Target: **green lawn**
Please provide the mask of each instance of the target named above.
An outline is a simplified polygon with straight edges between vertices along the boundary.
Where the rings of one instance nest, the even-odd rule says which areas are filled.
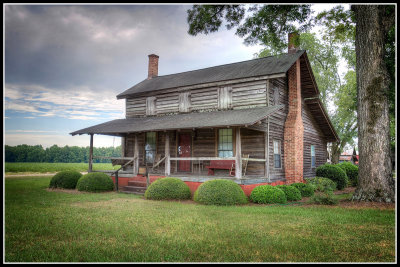
[[[50,192],[46,190],[51,177],[32,177],[28,178],[5,178],[5,262],[12,262],[395,262],[395,211],[386,209],[355,209],[323,206],[257,205],[234,206],[226,207],[197,205],[184,202],[150,201],[135,195],[119,193],[88,193],[74,194],[62,192]]]
[[[16,173],[23,172],[36,173],[57,172],[67,170],[74,170],[82,172],[88,171],[88,163],[24,163],[26,162],[20,163],[11,163],[5,162],[5,173]],[[93,163],[93,170],[107,170],[118,169],[121,165],[112,166],[112,163]]]

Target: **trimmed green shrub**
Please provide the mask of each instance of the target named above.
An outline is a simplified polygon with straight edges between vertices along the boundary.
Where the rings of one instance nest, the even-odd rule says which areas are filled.
[[[332,191],[332,192],[337,189],[336,188],[337,186],[335,182],[328,178],[320,177],[316,177],[312,178],[306,178],[304,179],[308,182],[306,183],[314,186],[314,191],[322,191],[320,192],[327,191]]]
[[[279,203],[283,204],[287,202],[287,198],[285,192],[281,189],[275,186],[267,185],[262,185],[255,187],[252,191],[250,197],[251,201],[255,203],[268,204]]]
[[[315,189],[314,186],[310,185],[311,184],[298,183],[294,183],[289,185],[292,186],[296,188],[300,191],[302,197],[311,197],[314,193]]]
[[[349,185],[352,186],[357,186],[358,182],[358,174],[359,170],[358,166],[353,164],[349,162],[343,162],[335,165],[337,166],[344,170],[349,180]]]
[[[173,199],[183,200],[184,199],[191,199],[191,192],[187,184],[181,180],[177,178],[168,177],[166,178],[158,179],[152,183],[150,185],[147,189],[144,195],[146,199],[160,200]]]
[[[77,186],[76,186],[79,191],[98,192],[111,191],[114,189],[114,185],[113,181],[107,174],[98,172],[94,172],[83,175],[78,181]]]
[[[249,202],[244,192],[240,186],[233,181],[220,179],[216,179],[205,182],[199,186],[194,195],[194,201],[204,204],[209,205],[228,205],[245,204]]]
[[[58,188],[71,189],[75,189],[78,181],[81,177],[82,175],[80,172],[71,170],[69,171],[63,171],[59,172],[55,175],[54,175],[50,181],[49,188]]]
[[[300,200],[302,199],[301,192],[295,187],[288,185],[278,185],[276,187],[284,191],[285,194],[287,198],[287,201],[295,201]]]
[[[334,197],[333,191],[328,190],[326,191],[318,191],[312,196],[310,200],[316,204],[330,205],[334,205],[338,203],[339,202],[337,198],[336,200]]]
[[[335,165],[329,164],[324,164],[316,168],[316,176],[321,177],[329,178],[337,184],[337,189],[340,190],[344,189],[347,186],[348,182],[348,178],[345,172],[339,167]]]

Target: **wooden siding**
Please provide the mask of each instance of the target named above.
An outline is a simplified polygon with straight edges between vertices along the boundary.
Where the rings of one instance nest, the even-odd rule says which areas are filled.
[[[267,80],[262,80],[260,81],[243,83],[234,85],[232,87],[232,105],[233,109],[240,109],[257,107],[262,106],[267,106],[266,87]]]
[[[282,78],[278,79],[270,80],[269,100],[269,105],[284,105],[284,108],[276,112],[269,117],[269,157],[270,175],[271,181],[285,180],[285,176],[284,163],[285,160],[284,155],[284,125],[288,112],[288,91],[287,87],[286,78]],[[281,168],[274,168],[273,141],[277,140],[281,142]],[[278,99],[278,103],[274,103],[276,98]],[[274,97],[275,94],[278,97]]]
[[[155,115],[163,115],[179,113],[180,108],[180,100],[190,102],[190,111],[206,111],[230,108],[235,109],[254,108],[252,107],[266,106],[267,101],[266,92],[266,80],[259,80],[257,81],[234,84],[221,87],[208,87],[189,90],[184,93],[188,94],[183,98],[182,92],[176,91],[170,91],[160,92],[154,95],[150,94],[126,99],[126,118],[146,116],[146,100],[149,96],[156,97],[155,104]],[[221,102],[219,102],[219,94],[223,98]]]
[[[303,174],[304,178],[315,177],[315,168],[311,168],[311,145],[315,145],[316,167],[326,163],[327,157],[327,143],[323,134],[319,128],[309,109],[306,104],[302,100],[302,116],[304,128],[304,141],[303,164]]]

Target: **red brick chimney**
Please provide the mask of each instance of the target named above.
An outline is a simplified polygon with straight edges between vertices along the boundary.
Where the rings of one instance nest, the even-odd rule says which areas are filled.
[[[299,48],[296,45],[297,40],[296,40],[299,36],[297,32],[293,32],[288,34],[288,53],[291,54],[292,54],[298,51]]]
[[[302,120],[302,103],[300,77],[300,59],[298,59],[288,71],[288,99],[289,105],[288,114],[285,122],[284,135],[284,164],[286,180],[287,184],[303,182],[303,142],[304,128]],[[289,50],[290,52],[290,45]]]
[[[149,59],[148,72],[148,78],[146,79],[150,79],[154,77],[158,76],[158,64],[159,56],[158,56],[154,54],[150,54],[152,55],[148,55]]]

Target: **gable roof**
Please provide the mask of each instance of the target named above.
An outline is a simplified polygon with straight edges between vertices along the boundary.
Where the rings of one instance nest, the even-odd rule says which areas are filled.
[[[305,50],[300,50],[292,54],[284,54],[277,56],[272,56],[234,63],[217,66],[202,69],[167,75],[154,77],[150,79],[146,79],[123,92],[117,96],[117,99],[122,99],[126,98],[130,95],[165,89],[201,84],[215,82],[261,76],[283,73],[286,73],[299,57],[305,53]]]

